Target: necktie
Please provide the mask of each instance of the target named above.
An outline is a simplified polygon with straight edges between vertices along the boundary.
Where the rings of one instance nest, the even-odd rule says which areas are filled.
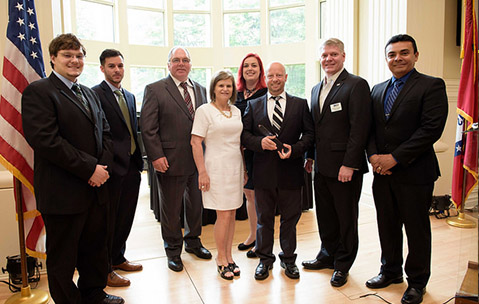
[[[131,126],[130,115],[126,102],[125,98],[120,90],[115,90],[114,92],[118,97],[118,103],[128,128],[130,135],[131,142],[130,153],[132,154],[134,153],[136,149],[136,145],[134,140],[133,131]]]
[[[83,95],[80,86],[76,83],[75,82],[72,86],[72,89],[75,93],[78,99],[83,106],[86,111],[91,118],[91,111],[88,102]]]
[[[274,96],[276,97],[272,97],[275,101],[275,105],[273,113],[273,119],[272,123],[273,129],[277,136],[278,136],[280,131],[283,119],[283,115],[281,106],[279,102],[280,96]]]
[[[384,110],[386,118],[386,120],[389,119],[390,113],[395,100],[399,94],[400,88],[403,83],[401,80],[396,80],[394,83],[393,88],[391,92],[388,97],[388,98],[384,104]]]
[[[320,94],[319,99],[320,113],[322,112],[325,100],[326,99],[328,94],[329,94],[330,88],[329,89],[331,81],[328,82],[327,78],[325,76],[323,83]]]
[[[186,104],[191,116],[194,117],[194,111],[193,106],[191,101],[191,97],[189,93],[187,88],[187,84],[186,82],[182,82],[180,85],[184,90],[184,100]]]

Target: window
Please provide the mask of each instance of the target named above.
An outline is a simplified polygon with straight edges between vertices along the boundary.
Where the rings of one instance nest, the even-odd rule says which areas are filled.
[[[210,5],[209,0],[183,0],[181,1],[173,1],[173,7],[174,11],[173,18],[173,27],[174,45],[180,45],[188,47],[211,47]]]
[[[83,71],[79,78],[79,82],[84,85],[88,87],[92,87],[100,83],[104,80],[104,75],[101,71],[100,68],[100,64],[90,63],[85,63],[84,66]]]
[[[235,46],[249,46],[260,45],[260,30],[261,26],[260,21],[260,9],[259,0],[247,0],[243,1],[223,0],[225,14],[224,15],[224,44],[226,47]]]
[[[143,102],[144,92],[145,87],[149,84],[157,81],[165,77],[166,73],[166,69],[158,67],[140,67],[138,66],[134,67],[130,67],[131,92],[135,95],[137,107],[137,111],[141,111],[141,106]]]
[[[270,0],[275,3],[292,2],[297,2],[302,3],[293,5],[274,7],[271,3],[270,12],[270,44],[292,43],[305,41],[305,9],[303,1]]]
[[[208,91],[211,78],[211,69],[207,68],[192,68],[188,77],[204,86]]]
[[[99,41],[114,42],[114,29],[113,8],[113,4],[112,0],[94,2],[79,0],[76,3],[76,19],[77,31],[76,33],[80,39],[97,40]]]
[[[161,46],[165,46],[165,22],[164,17],[165,13],[163,7],[163,1],[144,0],[138,1],[128,0],[128,4],[135,4],[135,6],[131,5],[128,5],[128,32],[129,42],[132,44],[146,45]],[[140,5],[146,5],[144,6],[138,6]]]
[[[288,75],[287,81],[285,85],[285,89],[289,94],[300,97],[305,98],[305,64],[292,64],[290,65],[285,65],[286,71]]]

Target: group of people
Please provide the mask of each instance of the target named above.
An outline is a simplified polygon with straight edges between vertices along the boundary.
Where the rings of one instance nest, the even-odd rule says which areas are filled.
[[[267,278],[276,258],[273,252],[275,214],[280,213],[280,264],[288,278],[297,279],[301,276],[296,263],[296,227],[301,215],[301,189],[304,184],[304,171],[313,172],[316,212],[321,243],[317,256],[312,260],[302,262],[303,268],[313,270],[334,269],[330,284],[336,288],[345,284],[358,251],[358,206],[364,173],[368,172],[368,160],[374,172],[373,190],[381,248],[381,266],[379,274],[366,282],[368,288],[384,288],[391,284],[403,282],[402,227],[405,227],[409,251],[404,268],[409,282],[401,303],[421,303],[430,274],[431,232],[428,213],[435,181],[439,175],[439,166],[432,146],[441,136],[447,117],[447,97],[443,80],[419,73],[414,67],[419,55],[415,40],[409,35],[395,35],[386,43],[385,54],[392,78],[370,89],[365,80],[346,71],[344,45],[339,39],[330,38],[320,46],[320,62],[325,74],[325,78],[312,89],[310,103],[284,91],[288,76],[283,64],[273,61],[264,68],[259,55],[251,53],[245,56],[239,68],[237,82],[231,72],[222,69],[211,77],[208,100],[205,88],[188,77],[193,63],[188,50],[182,47],[173,47],[167,57],[169,76],[146,86],[140,120],[137,124],[134,96],[121,86],[124,56],[117,50],[107,49],[100,56],[101,69],[106,80],[91,89],[78,83],[86,50],[73,34],[62,34],[51,41],[49,51],[53,71],[50,77],[31,83],[22,95],[22,115],[25,137],[35,152],[35,195],[47,231],[47,261],[49,288],[55,303],[125,303],[122,298],[104,293],[105,286],[128,286],[131,282],[114,270],[137,271],[143,267],[127,260],[124,254],[137,203],[142,162],[136,130],[139,125],[146,153],[154,168],[159,185],[161,230],[169,269],[183,271],[182,248],[202,259],[211,259],[212,255],[200,241],[203,208],[216,210],[217,218],[214,229],[217,271],[222,279],[231,280],[242,273],[232,254],[236,210],[242,205],[245,195],[251,231],[237,249],[248,250],[247,256],[260,258],[253,277],[259,281]],[[79,274],[77,285],[71,280],[76,267]]]

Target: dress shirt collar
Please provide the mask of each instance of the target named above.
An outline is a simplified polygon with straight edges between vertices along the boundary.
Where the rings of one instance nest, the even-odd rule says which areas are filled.
[[[177,87],[180,87],[180,84],[183,82],[181,81],[180,81],[174,77],[174,76],[170,74],[170,75],[174,82]],[[189,78],[186,81],[188,87],[194,88],[193,87],[193,86]]]
[[[401,80],[404,85],[408,79],[413,72],[414,70],[415,72],[415,68],[412,69],[412,70],[407,73],[407,74],[400,78],[399,79],[393,76],[392,75],[390,86],[392,86],[397,80]]]
[[[284,91],[280,94],[276,96],[280,96],[282,98],[279,100],[284,99],[286,102],[286,92]],[[268,100],[272,98],[270,97],[273,97],[273,94],[272,96],[268,90],[267,94],[267,98]]]
[[[105,81],[108,85],[112,91],[113,92],[118,91],[116,90],[120,90],[123,94],[123,90],[120,84],[120,88],[118,88],[111,84],[109,81],[105,80]]]
[[[74,83],[57,72],[54,70],[52,70],[55,75],[71,90]],[[77,82],[74,82],[76,83],[78,84],[78,80]]]
[[[326,74],[325,78],[325,82],[326,80],[325,84],[329,84],[331,86],[336,81],[340,74],[344,71],[344,66],[342,69],[330,77],[329,78]]]

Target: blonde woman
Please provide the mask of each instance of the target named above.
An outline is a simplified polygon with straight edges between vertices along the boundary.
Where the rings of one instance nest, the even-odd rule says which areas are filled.
[[[236,209],[242,205],[243,186],[247,178],[244,172],[244,166],[240,138],[243,127],[240,110],[233,105],[236,98],[236,89],[233,75],[228,71],[219,71],[213,77],[210,84],[210,94],[211,102],[200,107],[196,111],[193,125],[191,142],[194,160],[198,170],[198,184],[202,194],[204,208],[216,210],[217,219],[215,223],[214,233],[217,250],[216,264],[218,272],[223,279],[232,280],[234,276],[240,276],[240,270],[234,261],[232,255],[232,244],[235,226],[235,217]]]

